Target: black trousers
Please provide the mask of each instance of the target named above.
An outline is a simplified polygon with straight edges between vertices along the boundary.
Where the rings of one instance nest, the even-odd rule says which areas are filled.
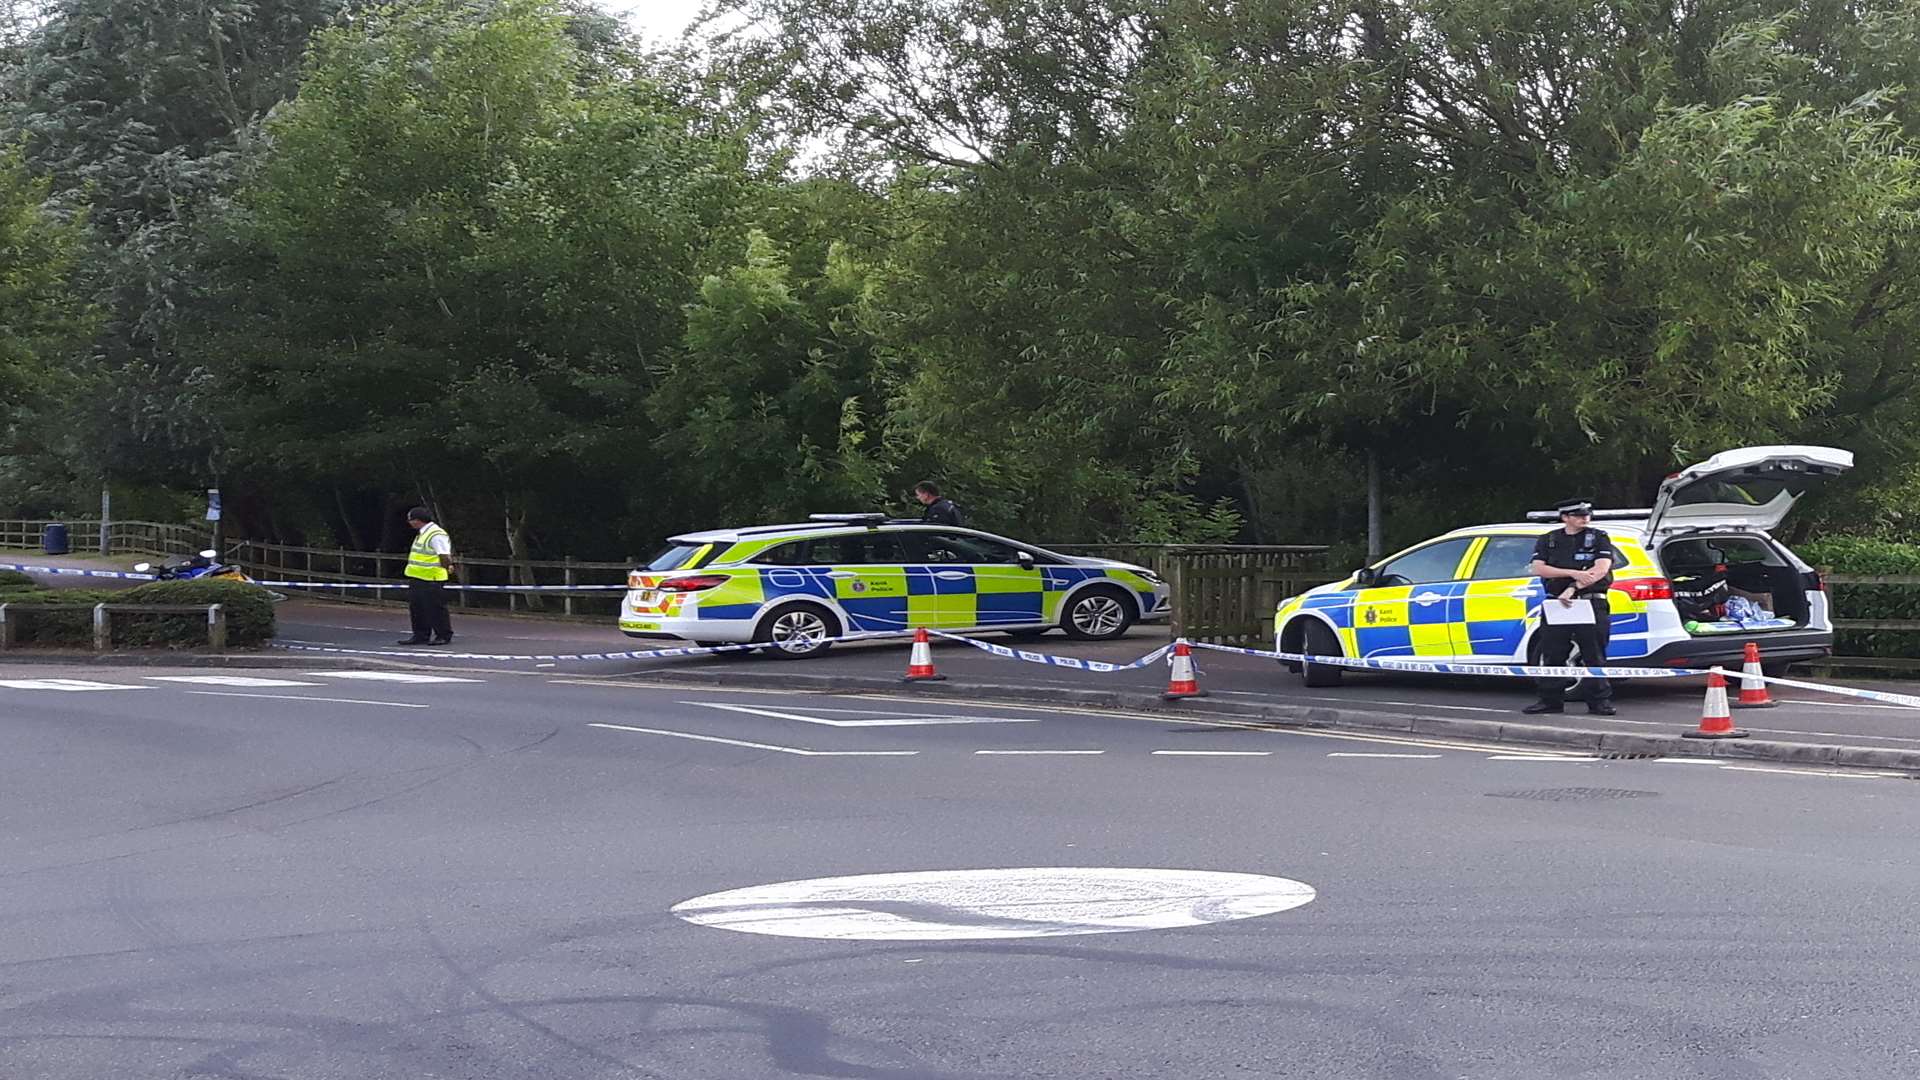
[[[417,639],[451,640],[452,632],[444,582],[410,578],[408,594],[412,636]]]
[[[1605,665],[1610,637],[1610,605],[1605,595],[1591,598],[1595,611],[1596,623],[1583,625],[1542,625],[1537,635],[1542,647],[1541,663],[1546,666],[1560,666],[1568,663],[1574,644],[1579,646],[1582,667]],[[1558,678],[1537,680],[1540,702],[1556,705],[1563,704],[1569,680]],[[1585,697],[1589,705],[1609,703],[1613,696],[1609,679],[1587,679]],[[1549,598],[1545,603],[1557,602]]]

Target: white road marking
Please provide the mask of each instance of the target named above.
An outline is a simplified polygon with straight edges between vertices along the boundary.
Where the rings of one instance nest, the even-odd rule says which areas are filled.
[[[1779,774],[1859,779],[1906,779],[1906,773],[1884,773],[1853,771],[1820,770],[1734,765],[1721,765],[1722,770],[1774,774]]]
[[[1326,755],[1331,758],[1369,758],[1392,759],[1437,759],[1443,756],[1439,754],[1398,753],[1384,752],[1377,753],[1369,752],[1331,752]]]
[[[322,684],[303,681],[243,676],[219,675],[194,675],[192,676],[144,676],[149,680],[166,682],[243,687],[284,687],[314,686]]]
[[[479,683],[485,680],[459,677],[392,671],[319,671],[301,673],[311,677],[424,684],[429,683]]]
[[[1663,757],[1654,760],[1655,764],[1709,765],[1718,767],[1724,763],[1716,759],[1699,757]]]
[[[1272,751],[1192,750],[1153,750],[1151,754],[1159,756],[1223,757],[1259,757],[1270,756]]]
[[[1314,888],[1296,880],[1252,874],[1172,869],[1072,867],[981,869],[878,874],[777,883],[708,894],[672,906],[671,913],[690,923],[741,932],[833,940],[940,941],[1050,937],[1185,927],[1268,915],[1302,906],[1316,898]]]
[[[1496,761],[1545,762],[1593,762],[1603,760],[1597,756],[1585,755],[1549,755],[1515,754],[1508,755],[1496,754],[1488,756],[1487,760]]]
[[[920,752],[911,750],[865,751],[822,751],[682,732],[606,723],[589,723],[588,727],[648,734],[744,747],[800,756],[823,757],[914,756]]]
[[[312,702],[350,704],[374,706],[422,709],[429,708],[428,704],[394,702],[362,699],[347,699],[297,695],[248,693],[242,692],[195,691],[186,691],[186,693],[202,696],[215,696]]]
[[[1773,699],[1783,705],[1804,705],[1820,707],[1827,707],[1911,712],[1915,710],[1910,706],[1862,702],[1830,701],[1802,699],[1777,698]]]
[[[974,717],[944,716],[854,720],[835,719],[717,702],[682,701],[677,704],[698,706],[732,712],[843,728],[862,727],[919,726],[971,724],[1038,723],[1038,718]]]
[[[984,749],[972,751],[976,756],[1091,756],[1105,754],[1106,750],[1094,749]]]
[[[105,683],[86,680],[50,678],[42,679],[0,680],[0,687],[28,690],[44,690],[70,692],[105,690],[138,690],[155,689],[154,687]]]
[[[1344,696],[1311,696],[1267,695],[1279,704],[1291,700],[1304,700],[1339,703],[1377,704],[1402,708],[1425,709],[1432,708],[1500,714],[1517,713],[1517,709],[1510,709],[1442,704],[1426,702],[1407,702],[1379,699],[1363,699]]]

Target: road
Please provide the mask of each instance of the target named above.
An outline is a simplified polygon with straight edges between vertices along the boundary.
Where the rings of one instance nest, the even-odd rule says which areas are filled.
[[[1517,710],[1533,699],[1531,688],[1515,680],[1417,676],[1367,672],[1348,673],[1343,687],[1310,690],[1269,659],[1202,651],[1197,658],[1202,685],[1219,700],[1314,706],[1352,711],[1520,721],[1641,734],[1676,735],[1699,727],[1704,678],[1636,681],[1618,686],[1616,718],[1591,717],[1575,702],[1564,717],[1521,717]],[[405,611],[294,600],[281,606],[279,640],[296,646],[369,650],[448,667],[580,672],[596,676],[743,673],[758,678],[779,674],[897,677],[905,672],[906,646],[892,641],[837,646],[819,658],[793,663],[737,656],[645,661],[481,661],[449,658],[432,650],[398,650],[393,642],[406,632]],[[1920,710],[1858,701],[1796,688],[1774,688],[1777,709],[1737,712],[1738,723],[1756,739],[1908,750],[1920,749]],[[457,649],[468,654],[580,654],[674,644],[627,639],[596,625],[456,614]],[[939,668],[955,682],[981,686],[1161,690],[1167,685],[1164,666],[1105,675],[1004,660],[952,642],[939,642],[934,651]],[[1163,627],[1136,627],[1122,640],[1103,643],[1075,643],[1056,633],[1020,645],[1024,648],[1116,663],[1131,661],[1167,642]],[[1850,678],[1822,681],[1913,695],[1920,683]]]
[[[1885,774],[1517,753],[1428,740],[1266,730],[1222,722],[916,698],[648,686],[559,672],[207,671],[8,665],[0,697],[0,1077],[43,1080],[155,1077],[451,1078],[1068,1077],[1878,1078],[1920,1075],[1920,1037],[1912,1026],[1920,783]],[[790,882],[774,896],[713,894]],[[837,885],[818,878],[911,875]]]

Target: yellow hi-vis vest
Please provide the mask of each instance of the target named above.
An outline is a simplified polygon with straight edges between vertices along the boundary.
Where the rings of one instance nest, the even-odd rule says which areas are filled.
[[[408,563],[404,572],[407,577],[428,581],[447,581],[449,576],[447,569],[441,565],[439,556],[432,549],[433,537],[447,535],[446,531],[436,524],[429,523],[419,530],[409,550]]]

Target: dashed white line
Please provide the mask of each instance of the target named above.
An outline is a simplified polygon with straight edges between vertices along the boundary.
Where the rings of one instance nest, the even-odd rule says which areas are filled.
[[[49,678],[45,679],[0,680],[0,687],[28,690],[46,690],[68,692],[107,690],[140,690],[157,689],[154,687],[104,683],[86,680]]]
[[[984,749],[972,751],[976,756],[1092,756],[1105,754],[1106,750],[1092,749]]]
[[[918,755],[919,751],[907,750],[860,751],[822,751],[682,732],[606,723],[589,723],[589,727],[654,735],[737,746],[799,756],[816,757],[863,757],[882,756],[893,757]]]
[[[1334,752],[1330,752],[1326,756],[1333,758],[1370,758],[1393,759],[1438,759],[1444,755],[1437,754],[1397,753]]]
[[[185,693],[202,696],[216,696],[328,703],[352,704],[373,706],[423,709],[431,707],[426,704],[357,699],[347,699],[301,695],[251,693],[241,692],[201,691],[185,691]]]
[[[322,684],[305,681],[245,676],[220,675],[193,675],[189,676],[144,676],[149,680],[161,682],[260,688],[314,686]]]
[[[1592,762],[1603,760],[1597,756],[1585,755],[1489,755],[1486,760],[1497,761],[1545,762]]]
[[[458,677],[393,671],[320,671],[301,673],[310,677],[423,684],[428,683],[479,683],[485,680]]]
[[[716,702],[681,701],[676,704],[690,705],[738,713],[836,727],[872,727],[1027,723],[1039,723],[1039,718],[1024,718],[944,716],[897,717],[886,719],[865,719],[857,720],[837,719]]]
[[[1270,756],[1271,752],[1267,751],[1200,750],[1153,750],[1152,754],[1158,756],[1215,757],[1261,757]]]

